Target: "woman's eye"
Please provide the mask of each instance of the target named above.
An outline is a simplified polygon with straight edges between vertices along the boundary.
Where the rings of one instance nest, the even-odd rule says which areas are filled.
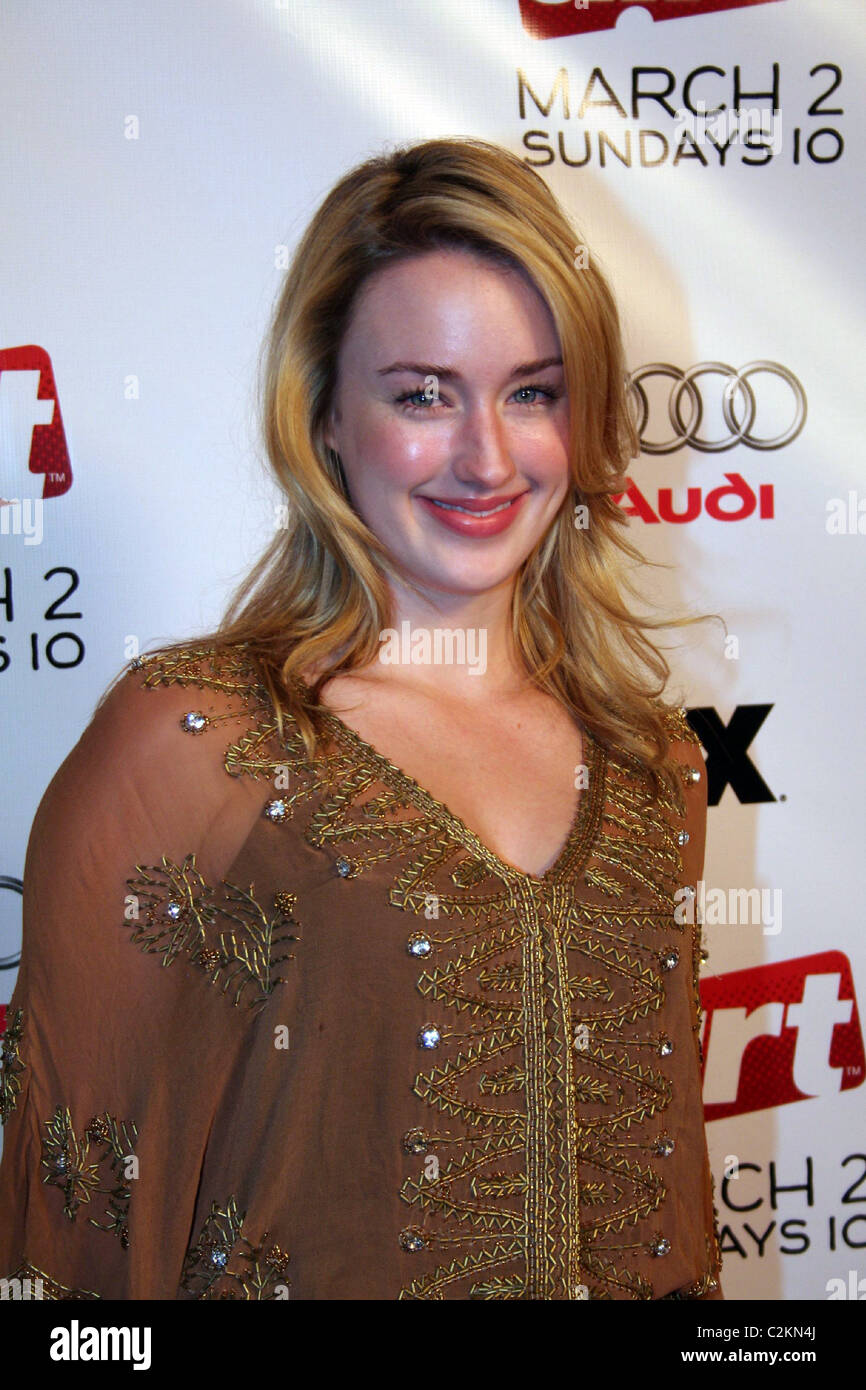
[[[561,393],[558,389],[531,385],[518,388],[514,394],[520,404],[530,406],[544,405],[557,399]],[[424,387],[412,392],[406,392],[395,398],[395,403],[404,405],[409,411],[425,411],[438,404],[440,400],[439,396],[431,394]]]
[[[519,396],[524,393],[528,393],[535,397],[541,396],[544,402],[552,401],[559,395],[558,391],[544,387],[527,385],[517,389],[515,395]],[[537,399],[529,400],[524,399],[523,404],[534,405],[539,403]]]
[[[416,391],[405,393],[394,399],[396,404],[406,404],[410,410],[420,410],[429,409],[439,398],[427,393],[424,387]]]

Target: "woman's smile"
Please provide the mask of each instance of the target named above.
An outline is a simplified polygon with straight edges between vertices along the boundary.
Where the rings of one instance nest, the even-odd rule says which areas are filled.
[[[493,498],[486,501],[467,499],[459,503],[420,495],[417,499],[437,523],[461,535],[473,537],[486,537],[498,534],[510,527],[522,510],[522,502],[528,489],[502,501]]]

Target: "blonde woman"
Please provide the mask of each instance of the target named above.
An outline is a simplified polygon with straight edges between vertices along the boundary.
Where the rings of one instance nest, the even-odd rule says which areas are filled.
[[[670,670],[648,634],[663,621],[633,614],[623,565],[636,558],[613,496],[635,451],[616,306],[595,257],[576,265],[574,230],[539,176],[508,152],[482,141],[438,139],[382,155],[349,172],[326,198],[299,244],[273,317],[263,377],[264,440],[285,504],[284,522],[216,633],[150,653],[117,679],[47,791],[34,822],[26,863],[24,950],[4,1047],[0,1263],[4,1276],[42,1277],[46,1297],[146,1299],[720,1299],[720,1261],[700,1097],[699,932],[689,907],[703,859],[707,795],[699,746],[682,712],[662,700]]]

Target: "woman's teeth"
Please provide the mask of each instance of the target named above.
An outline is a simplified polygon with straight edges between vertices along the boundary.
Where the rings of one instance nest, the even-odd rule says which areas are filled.
[[[509,507],[513,504],[514,498],[504,503],[485,511],[478,511],[469,509],[456,504],[447,504],[434,499],[430,499],[436,505],[444,509],[461,511],[465,514],[477,517],[484,517],[492,515]]]

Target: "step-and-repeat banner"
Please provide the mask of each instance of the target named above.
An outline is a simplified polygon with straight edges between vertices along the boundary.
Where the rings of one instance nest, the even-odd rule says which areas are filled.
[[[3,712],[0,835],[0,1006],[12,996],[21,937],[21,881],[30,822],[49,779],[83,729],[105,684],[135,652],[215,624],[229,592],[269,539],[276,517],[254,416],[258,348],[293,245],[321,198],[349,166],[393,143],[444,135],[474,134],[509,147],[541,173],[577,222],[576,243],[605,266],[621,305],[641,448],[620,501],[644,554],[675,568],[642,572],[647,597],[677,611],[720,612],[726,621],[670,635],[676,688],[707,753],[709,809],[706,873],[699,892],[708,956],[703,975],[705,1103],[729,1298],[866,1298],[866,1098],[859,1000],[866,993],[861,892],[866,477],[863,460],[863,250],[856,215],[863,182],[866,28],[860,0],[666,0],[640,5],[608,0],[215,0],[178,6],[168,0],[8,0],[0,12],[0,498],[0,688]]]

